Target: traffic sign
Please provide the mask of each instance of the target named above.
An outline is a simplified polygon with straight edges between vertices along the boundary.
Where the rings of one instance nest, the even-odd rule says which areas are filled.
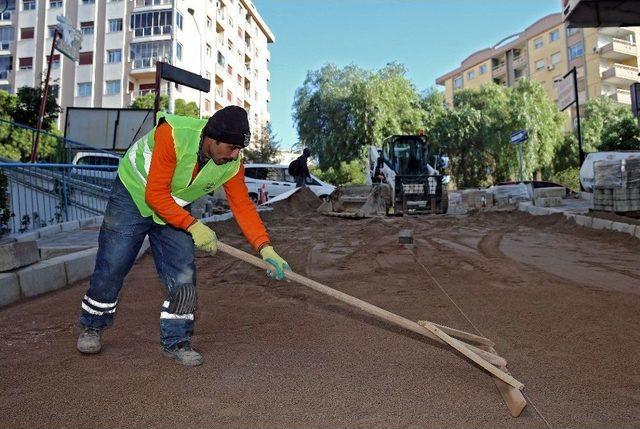
[[[55,48],[64,55],[73,61],[77,61],[82,41],[82,32],[73,26],[72,22],[66,17],[58,14],[57,19],[58,22],[57,29],[60,35],[60,39],[56,43]]]
[[[510,143],[513,144],[518,144],[524,142],[528,140],[528,132],[525,130],[520,130],[514,132],[510,134]]]

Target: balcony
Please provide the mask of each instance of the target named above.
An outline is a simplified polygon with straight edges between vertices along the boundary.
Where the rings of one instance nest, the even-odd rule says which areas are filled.
[[[636,82],[640,82],[640,78],[638,76],[638,68],[620,64],[614,64],[613,66],[603,72],[602,77],[603,82],[619,86],[627,87]]]
[[[495,78],[502,77],[500,76],[506,75],[506,63],[502,63],[493,67],[492,72],[492,76]]]
[[[139,8],[157,6],[164,6],[169,5],[169,7],[172,3],[172,0],[135,0],[135,3],[134,8]]]
[[[135,98],[144,96],[148,94],[155,94],[155,89],[143,89],[141,90],[137,90],[132,92],[132,97]],[[161,85],[161,89],[160,94],[163,95],[167,95],[167,92],[166,85]]]
[[[618,103],[619,103],[627,105],[631,105],[631,94],[629,90],[620,89],[616,89],[616,92],[613,93],[608,96]]]
[[[519,69],[523,68],[527,66],[527,60],[525,55],[521,55],[517,57],[512,58],[514,59],[513,60],[512,64],[514,69]]]
[[[616,60],[625,60],[631,58],[637,57],[637,48],[636,44],[628,41],[614,38],[613,41],[605,45],[600,48],[600,55],[605,58]]]
[[[634,34],[634,31],[627,28],[619,27],[602,27],[597,30],[601,34],[613,37],[622,38]]]

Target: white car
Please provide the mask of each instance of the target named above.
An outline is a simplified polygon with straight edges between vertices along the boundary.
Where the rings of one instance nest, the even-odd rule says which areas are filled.
[[[117,177],[117,168],[121,159],[119,156],[105,152],[82,151],[76,153],[71,164],[75,166],[82,166],[82,168],[73,168],[71,171],[72,176],[88,183],[103,186],[110,186],[112,181]]]
[[[260,193],[260,189],[265,185],[268,195],[268,199],[275,197],[296,187],[295,178],[288,173],[288,165],[278,164],[245,164],[245,182],[248,188],[249,194],[254,201],[258,200]],[[312,175],[306,181],[306,186],[320,198],[327,198],[336,188]]]

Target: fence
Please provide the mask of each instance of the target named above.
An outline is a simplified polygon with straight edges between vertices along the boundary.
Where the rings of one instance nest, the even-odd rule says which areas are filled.
[[[103,214],[106,207],[111,185],[117,174],[117,166],[112,166],[57,164],[0,162],[0,175],[7,179],[0,181],[6,188],[0,190],[0,196],[4,196],[0,202],[0,233],[21,233],[58,223],[86,218]]]

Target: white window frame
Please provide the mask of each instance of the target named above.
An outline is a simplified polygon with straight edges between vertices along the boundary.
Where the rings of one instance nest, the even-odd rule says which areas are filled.
[[[109,64],[117,64],[122,62],[122,49],[118,48],[119,49],[111,49],[107,50],[107,61],[105,61]]]
[[[562,59],[561,54],[559,51],[554,53],[550,56],[550,63],[553,65],[559,64],[560,63]]]
[[[549,32],[549,42],[551,43],[559,40],[560,38],[560,36],[559,29],[552,30],[554,31]]]
[[[122,87],[121,83],[121,79],[117,79],[115,80],[109,80],[105,81],[105,95],[117,95],[121,93]],[[117,87],[117,91],[114,91],[114,86]]]
[[[536,71],[538,71],[544,69],[546,65],[546,62],[544,58],[542,59],[540,59],[535,62],[535,67]]]
[[[539,38],[534,39],[533,44],[534,42],[534,49],[541,49],[544,44],[542,37],[537,37]]]
[[[92,96],[92,82],[78,82],[76,86],[76,96],[79,97],[88,97]],[[82,94],[81,88],[88,88],[88,94]]]

